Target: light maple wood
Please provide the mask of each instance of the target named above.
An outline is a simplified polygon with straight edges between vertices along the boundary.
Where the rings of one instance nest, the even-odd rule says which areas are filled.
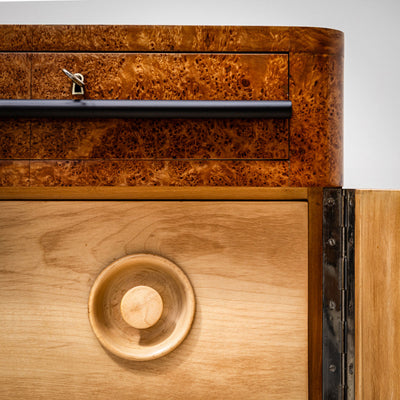
[[[0,213],[1,250],[0,255],[0,361],[0,398],[42,398],[151,399],[160,398],[183,399],[308,399],[308,323],[307,202],[246,202],[169,201],[165,202],[87,201],[24,201],[12,202],[3,201]],[[190,279],[196,295],[197,311],[191,331],[182,344],[165,357],[139,363],[120,359],[104,350],[91,330],[87,310],[89,292],[98,274],[108,265],[123,255],[142,253],[164,256],[180,266]]]
[[[104,269],[96,279],[91,290],[89,298],[89,319],[93,330],[102,345],[108,350],[119,357],[136,361],[152,360],[166,355],[180,345],[187,335],[192,325],[195,311],[195,299],[192,287],[187,277],[179,267],[166,258],[150,254],[133,254],[118,259]]]
[[[135,286],[126,292],[121,301],[120,306],[120,310],[123,320],[132,327],[139,329],[146,329],[155,325],[159,320],[163,311],[163,302],[161,296],[156,290],[149,286]]]
[[[356,191],[356,227],[355,258],[356,330],[355,334],[356,344],[356,400],[396,400],[400,398],[400,375],[399,370],[400,346],[400,191]]]

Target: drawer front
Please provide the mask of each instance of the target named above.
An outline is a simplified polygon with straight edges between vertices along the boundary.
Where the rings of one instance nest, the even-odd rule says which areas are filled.
[[[71,82],[61,73],[61,68],[82,73],[85,78],[85,99],[183,100],[286,100],[288,90],[288,55],[254,54],[123,54],[46,54],[32,55],[32,99],[60,99],[71,98]],[[288,121],[280,119],[264,120],[140,120],[111,120],[52,122],[42,120],[34,122],[32,128],[32,159],[150,159],[154,160],[185,159],[288,159]]]
[[[343,34],[337,31],[315,28],[165,26],[13,26],[0,26],[1,47],[0,58],[0,99],[71,99],[71,83],[60,69],[65,68],[74,73],[81,72],[85,78],[86,88],[85,97],[89,99],[147,99],[290,100],[293,106],[293,114],[290,120],[183,120],[95,120],[55,121],[48,120],[0,121],[0,186],[189,186],[336,187],[342,185],[343,153]]]
[[[82,73],[85,80],[85,99],[108,99],[167,100],[179,99],[186,100],[286,100],[288,96],[288,56],[284,54],[229,54],[195,53],[79,53],[33,53],[32,58],[32,99],[72,99],[70,80],[60,70],[65,68],[73,73]]]
[[[0,218],[1,243],[0,298],[0,360],[0,398],[92,398],[151,399],[160,398],[183,399],[307,399],[308,362],[307,329],[307,286],[308,278],[307,247],[307,202],[301,202],[58,202],[3,202]],[[196,296],[196,313],[191,331],[182,344],[170,354],[156,360],[141,362],[123,360],[110,354],[101,347],[90,327],[87,306],[90,289],[99,273],[108,265],[122,256],[137,253],[149,253],[168,258],[182,268],[191,282]]]
[[[16,72],[10,67],[5,74],[13,72],[13,76],[4,76],[1,82],[15,82],[15,92],[9,87],[4,95],[11,98],[56,99],[72,99],[71,82],[61,71],[63,67],[74,73],[81,72],[85,79],[85,99],[186,100],[288,100],[288,56],[284,54],[221,54],[203,53],[199,54],[165,53],[80,53],[36,53],[23,56],[11,55],[26,67],[26,79],[15,79]],[[80,160],[95,159],[120,160],[229,159],[244,159],[271,160],[288,158],[288,121],[283,119],[244,120],[240,119],[210,120],[153,120],[149,119],[115,120],[54,120],[39,119],[13,130],[12,141],[20,151],[13,151],[23,159],[29,144],[29,158],[37,160]],[[8,132],[14,121],[0,121],[0,129]],[[19,138],[31,136],[31,140],[20,143]]]

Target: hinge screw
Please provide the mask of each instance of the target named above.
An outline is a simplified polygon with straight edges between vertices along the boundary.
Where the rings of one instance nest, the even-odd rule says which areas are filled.
[[[330,238],[328,239],[328,243],[331,247],[335,246],[336,242],[334,238]]]
[[[327,205],[332,207],[333,206],[335,205],[335,200],[332,198],[328,198],[327,201]]]
[[[329,307],[331,310],[335,310],[336,306],[336,303],[332,300],[330,300],[329,303]]]
[[[336,366],[333,364],[332,363],[329,367],[329,371],[333,373],[336,372]]]
[[[352,375],[353,375],[354,369],[353,370],[353,366],[352,362],[349,366],[349,374]]]

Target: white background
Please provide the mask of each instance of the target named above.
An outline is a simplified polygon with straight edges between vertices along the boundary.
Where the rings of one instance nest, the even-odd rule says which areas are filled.
[[[345,118],[344,161],[344,186],[355,188],[389,188],[400,189],[400,131],[397,125],[397,117],[400,113],[400,21],[400,0],[394,0],[204,0],[200,1],[186,0],[109,0],[35,1],[15,2],[0,0],[0,24],[141,24],[214,25],[309,26],[326,27],[342,30],[345,34]]]

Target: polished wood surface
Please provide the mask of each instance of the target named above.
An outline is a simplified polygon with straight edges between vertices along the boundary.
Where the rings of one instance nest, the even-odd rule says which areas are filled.
[[[104,269],[96,279],[91,289],[88,304],[89,320],[93,330],[100,343],[109,351],[118,357],[133,361],[145,361],[157,359],[165,356],[178,347],[189,333],[193,322],[196,305],[196,300],[191,283],[181,268],[169,259],[152,254],[139,254],[125,256],[118,259]],[[185,231],[181,229],[180,235],[186,235]],[[152,224],[158,224],[156,219]]]
[[[29,176],[25,176],[30,187],[91,186],[137,186],[141,187],[156,186],[227,186],[247,186],[264,187],[287,186],[289,175],[289,161],[227,161],[206,160],[158,161],[114,160],[66,161],[32,160],[29,164]]]
[[[229,187],[138,187],[132,186],[128,187],[42,187],[38,188],[26,187],[4,187],[0,188],[0,200],[282,200],[301,200],[314,199],[314,193],[321,193],[323,190],[316,188],[279,188]]]
[[[398,363],[400,356],[400,238],[400,191],[375,191],[356,190],[355,274],[356,358],[356,400],[372,400],[381,399],[394,400],[400,398],[400,377]]]
[[[225,26],[144,26],[114,25],[110,26],[102,25],[1,25],[0,30],[0,51],[7,51],[106,51],[189,51],[255,52],[260,51],[277,52],[282,51],[289,52],[300,51],[304,52],[343,55],[344,47],[343,33],[337,30],[321,28],[297,27]]]
[[[28,186],[166,186],[302,186],[317,187],[341,186],[342,180],[343,33],[334,30],[315,28],[248,27],[106,26],[14,26],[0,26],[3,50],[10,49],[0,55],[5,60],[0,66],[0,85],[3,98],[70,98],[70,83],[59,68],[67,68],[85,74],[86,98],[178,99],[291,100],[293,104],[293,117],[289,120],[141,120],[34,120],[18,123],[8,120],[0,120],[0,160],[13,159],[29,160],[26,179]],[[2,186],[20,186],[22,180],[15,174],[8,174],[8,178],[0,180]],[[28,31],[31,36],[30,40],[17,39]],[[5,173],[0,161],[0,176]],[[19,68],[6,68],[13,63]]]
[[[162,397],[203,399],[205,392],[210,398],[283,399],[307,399],[308,361],[308,331],[307,202],[69,202],[20,201],[2,203],[1,214],[1,305],[0,310],[2,323],[0,327],[0,398],[78,397],[152,399]],[[99,272],[118,257],[139,252],[167,256],[183,269],[190,279],[195,290],[198,308],[193,327],[185,341],[170,354],[157,360],[138,363],[125,361],[112,357],[101,348],[90,328],[87,313],[87,302],[90,288]]]
[[[339,132],[343,132],[343,57],[335,55],[314,55],[300,53],[291,55],[290,68],[290,95],[293,105],[293,114],[290,127],[290,186],[318,186],[325,187],[332,186],[333,181],[338,186],[342,186],[343,160],[342,137]]]
[[[182,100],[286,100],[288,96],[288,54],[228,54],[206,53],[58,53],[35,53],[31,55],[32,77],[32,88],[31,99],[71,99],[76,97],[71,95],[71,82],[60,69],[65,68],[74,73],[79,72],[85,77],[85,99]]]
[[[139,54],[123,53],[78,53],[40,53],[32,55],[32,87],[31,98],[36,99],[72,99],[71,81],[61,72],[60,65],[73,72],[79,71],[85,78],[85,99],[180,100],[288,100],[288,56],[284,54],[219,54],[143,53]],[[281,119],[259,119],[255,120],[219,119],[155,119],[55,120],[39,119],[32,121],[31,159],[68,160],[82,160],[81,164],[86,165],[85,159],[123,160],[138,159],[142,160],[233,159],[288,159],[288,121]],[[47,168],[51,168],[52,163],[46,163]]]
[[[25,53],[18,54],[12,53],[0,53],[0,99],[29,99],[31,94],[31,54]]]
[[[138,329],[148,329],[155,325],[159,320],[163,312],[164,308],[163,300],[158,291],[149,286],[136,286],[128,290],[123,296],[120,305],[120,312],[123,319],[129,326]]]

